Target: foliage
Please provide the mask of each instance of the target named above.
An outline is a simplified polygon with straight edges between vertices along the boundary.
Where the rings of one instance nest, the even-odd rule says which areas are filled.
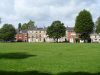
[[[35,26],[33,21],[31,19],[28,23],[24,23],[21,28],[22,30],[33,29]]]
[[[0,28],[0,41],[2,41],[2,32]]]
[[[18,26],[18,31],[21,31],[21,23],[19,23]]]
[[[24,23],[21,28],[23,30],[29,29],[28,28],[28,27],[27,23]]]
[[[65,36],[66,29],[64,25],[64,24],[59,21],[55,21],[51,24],[52,25],[48,27],[47,30],[47,35],[51,38],[52,38],[58,42],[58,39],[64,36]]]
[[[100,33],[100,17],[99,17],[96,22],[96,32],[99,33]]]
[[[81,37],[79,38],[84,39],[88,39],[90,37],[90,33],[94,32],[93,31],[94,25],[91,14],[89,11],[85,10],[83,10],[83,12],[82,10],[76,18],[75,29],[76,34],[77,33],[80,34]]]
[[[5,41],[13,41],[15,38],[16,31],[12,24],[4,24],[2,28],[0,30],[0,40]]]

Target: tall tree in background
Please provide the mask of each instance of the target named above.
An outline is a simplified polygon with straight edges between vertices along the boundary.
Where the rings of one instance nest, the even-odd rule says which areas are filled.
[[[14,41],[15,37],[16,31],[12,24],[4,24],[2,28],[0,30],[0,40],[7,42],[8,41]]]
[[[0,30],[0,37],[1,35],[1,28]],[[0,25],[1,23],[1,17],[0,19]],[[1,40],[1,36],[0,38]]]
[[[66,28],[63,23],[60,22],[62,21],[55,21],[51,24],[52,25],[48,27],[47,30],[47,34],[49,37],[54,39],[54,41],[55,39],[57,43],[58,41],[58,39],[64,36],[65,36]]]
[[[23,30],[33,29],[35,27],[34,23],[35,24],[31,19],[28,23],[24,23],[21,28]]]
[[[76,18],[75,29],[74,29],[76,33],[80,34],[79,39],[80,37],[83,41],[84,40],[85,43],[85,39],[86,40],[90,38],[90,35],[93,31],[94,25],[91,14],[90,12],[84,9],[84,10],[80,12],[78,16]]]
[[[2,33],[0,28],[0,41],[2,41]]]
[[[34,23],[31,19],[27,24],[28,24],[28,29],[34,28],[35,26],[35,21]]]
[[[21,29],[21,23],[19,23],[18,26],[18,30],[20,33]]]
[[[27,30],[28,28],[28,27],[27,23],[24,23],[21,28],[23,30]]]
[[[100,33],[100,17],[99,17],[96,22],[96,32],[99,33]]]

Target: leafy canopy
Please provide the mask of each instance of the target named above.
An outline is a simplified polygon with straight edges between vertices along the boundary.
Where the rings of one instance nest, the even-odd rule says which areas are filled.
[[[2,28],[0,30],[0,40],[5,41],[13,41],[15,38],[16,31],[12,24],[4,24]]]
[[[21,28],[23,30],[33,29],[35,26],[34,24],[36,23],[31,20],[27,23],[24,23]]]
[[[56,39],[58,43],[58,39],[64,36],[65,36],[66,28],[63,23],[60,22],[62,21],[55,21],[51,24],[52,25],[48,27],[47,30],[47,34],[49,37],[54,39],[55,40]]]
[[[80,38],[84,39],[89,38],[89,34],[93,32],[94,25],[91,14],[90,12],[84,9],[84,10],[80,12],[78,16],[76,18],[75,29],[74,29],[76,33],[79,33],[80,34]]]
[[[96,22],[96,32],[99,33],[100,33],[100,17],[99,17]]]

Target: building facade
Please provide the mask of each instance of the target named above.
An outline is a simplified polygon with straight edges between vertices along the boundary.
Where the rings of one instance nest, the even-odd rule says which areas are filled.
[[[22,30],[18,32],[17,33],[15,37],[16,40],[14,41],[21,42],[28,42],[28,35],[27,30]]]
[[[16,41],[23,42],[54,42],[56,41],[52,38],[49,38],[46,31],[48,29],[46,28],[39,28],[35,27],[35,28],[28,30],[24,30],[18,31],[15,37],[16,39]],[[72,27],[68,27],[66,28],[66,32],[65,36],[58,39],[58,42],[65,42],[66,41],[70,43],[74,43],[75,42],[76,34],[74,31],[74,28]]]
[[[28,30],[28,42],[54,42],[54,41],[51,37],[50,39],[46,33],[46,28],[34,28],[36,29]]]
[[[96,43],[100,43],[100,34],[94,33],[90,35],[91,41],[91,42]]]
[[[47,34],[46,33],[47,28],[34,28],[36,29],[28,30],[28,42],[55,42],[53,38],[49,38]],[[74,33],[73,28],[68,28],[70,27],[66,28],[66,35],[63,37],[59,39],[58,38],[58,42],[63,42],[67,40],[68,41],[74,43],[75,37],[75,31]]]
[[[66,37],[68,41],[68,42],[73,43],[74,43],[76,38],[76,34],[73,27],[67,27],[66,30]]]
[[[29,30],[22,30],[19,32],[17,32],[15,39],[16,37],[16,41],[23,42],[54,42],[56,41],[52,38],[49,38],[47,34],[46,35],[47,31],[46,33],[47,28],[37,28],[36,26],[36,28]],[[76,34],[73,27],[66,27],[66,32],[65,36],[58,39],[58,42],[65,42],[66,41],[70,43],[74,43],[78,41],[75,39],[79,39],[79,43],[85,43],[83,42],[85,41],[80,39],[79,38],[78,36],[80,35],[78,33],[76,36]],[[93,32],[90,36],[91,40],[91,42],[95,42],[98,43],[96,42],[100,43],[100,34],[94,33]]]

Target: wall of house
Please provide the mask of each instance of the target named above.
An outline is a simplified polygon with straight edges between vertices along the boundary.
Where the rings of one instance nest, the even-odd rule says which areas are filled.
[[[28,31],[28,35],[29,33],[28,38],[29,36],[28,41],[31,42],[44,42],[44,39],[46,42],[46,36],[47,38],[46,31],[36,30],[30,30],[32,31]]]
[[[53,38],[49,38],[47,34],[46,36],[46,31],[44,30],[29,30],[28,33],[28,42],[55,42]],[[65,37],[63,37],[59,39],[58,38],[58,42],[64,42],[65,40],[69,40],[68,41],[73,43],[75,39],[74,38],[73,36],[75,36],[75,33],[71,32],[68,32],[66,29],[66,33]]]
[[[16,41],[18,41],[27,42],[28,40],[28,34],[26,33],[19,33],[18,35],[17,33],[15,39],[16,37]]]
[[[91,42],[96,42],[100,43],[100,35],[98,34],[91,34],[90,39],[91,37]]]

